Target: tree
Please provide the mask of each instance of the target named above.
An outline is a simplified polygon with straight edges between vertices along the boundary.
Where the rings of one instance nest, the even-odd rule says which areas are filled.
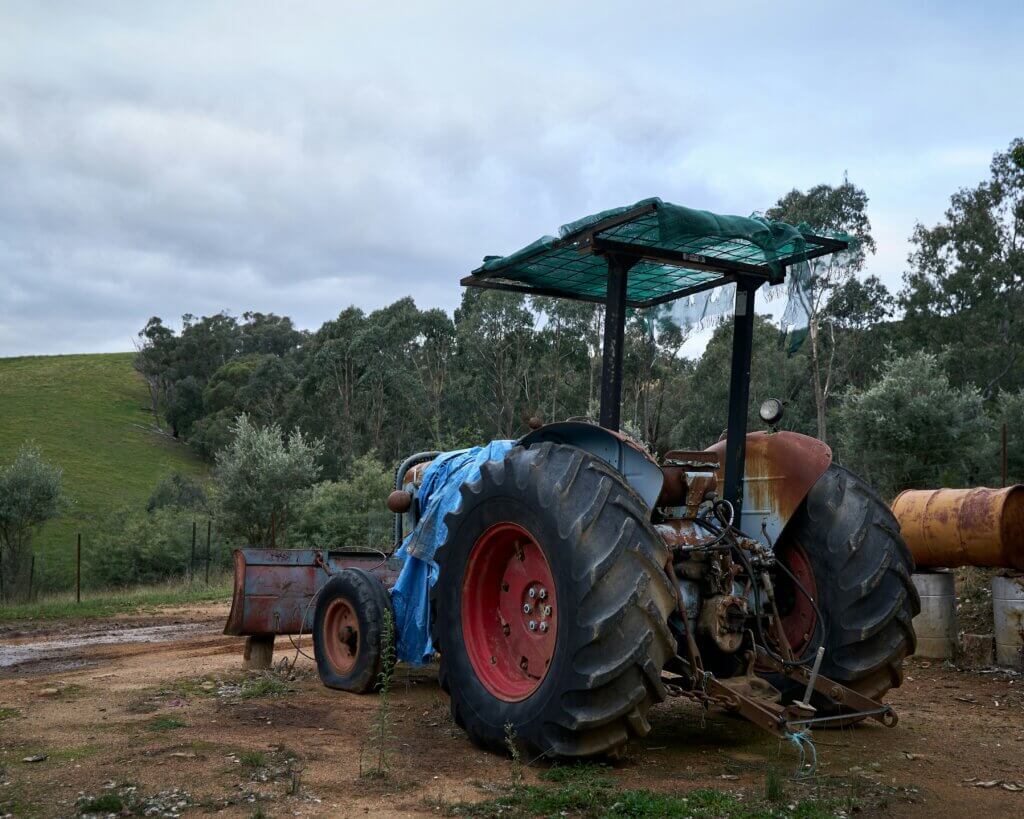
[[[991,178],[975,187],[962,189],[952,196],[943,222],[929,229],[918,223],[912,236],[913,248],[900,297],[907,329],[917,344],[950,348],[946,366],[955,384],[977,384],[987,399],[999,388],[1015,391],[1024,385],[1024,186],[1024,139],[1015,139],[1004,153],[997,153],[991,164]]]
[[[684,367],[677,355],[687,337],[681,325],[674,319],[670,310],[649,309],[633,311],[628,315],[625,331],[623,374],[623,415],[639,433],[641,440],[658,449],[659,442],[664,436],[665,400],[668,386]]]
[[[464,410],[480,429],[494,437],[512,438],[524,426],[523,421],[538,411],[538,392],[534,389],[536,373],[536,336],[534,330],[535,316],[529,309],[525,296],[497,291],[465,288],[460,306],[455,314],[459,350],[456,364],[459,380],[455,388],[463,398]]]
[[[731,322],[724,322],[717,327],[702,356],[688,376],[677,407],[678,418],[670,437],[672,446],[685,449],[701,449],[719,440],[727,425],[733,327]],[[756,316],[754,326],[748,425],[753,430],[762,425],[757,414],[760,403],[767,397],[776,397],[788,403],[783,428],[804,432],[813,426],[813,403],[802,388],[806,381],[806,360],[800,357],[788,357],[779,342],[779,328],[763,316]]]
[[[1001,435],[1001,428],[1005,425],[1007,437],[1008,484],[1024,482],[1024,389],[1015,393],[1005,392],[1000,393],[996,401],[996,414],[997,434]],[[1001,477],[1001,464],[996,460],[997,466],[992,475],[992,485],[997,485]]]
[[[991,458],[991,422],[984,414],[981,396],[974,387],[960,388],[951,385],[938,356],[920,350],[907,356],[892,358],[884,367],[877,382],[866,389],[848,391],[837,413],[842,461],[865,478],[886,498],[903,489],[942,486],[957,486],[977,482],[982,469],[987,469]]]
[[[301,509],[320,473],[317,460],[323,449],[322,441],[305,437],[301,431],[294,431],[286,440],[278,425],[274,424],[261,428],[255,426],[243,413],[236,421],[232,429],[233,437],[232,443],[217,455],[214,476],[216,491],[216,513],[220,529],[227,534],[242,537],[252,546],[277,546],[286,542],[287,530]]]
[[[207,504],[207,496],[202,484],[192,478],[177,471],[159,481],[151,494],[145,509],[150,513],[163,508],[188,509],[204,509]]]
[[[875,252],[875,246],[867,213],[868,199],[864,191],[844,178],[843,183],[835,187],[825,184],[816,185],[805,192],[794,189],[781,198],[767,213],[768,218],[796,224],[804,223],[816,232],[843,232],[857,240],[849,251],[827,255],[810,261],[808,296],[806,304],[810,345],[811,380],[814,392],[818,438],[828,441],[827,410],[835,385],[834,371],[835,329],[826,308],[835,291],[856,275],[863,267],[867,252]],[[823,328],[829,336],[828,350],[822,338]]]
[[[133,363],[134,368],[145,380],[149,389],[151,408],[157,428],[161,429],[161,417],[172,365],[176,340],[173,331],[164,325],[160,317],[151,317],[145,326],[138,334],[140,341],[136,342],[136,353]]]
[[[60,468],[44,459],[39,449],[33,445],[27,444],[21,447],[14,461],[0,468],[0,599],[14,599],[27,587],[25,575],[30,557],[32,537],[42,524],[59,514],[68,503],[62,488],[62,473]]]
[[[385,501],[389,493],[394,487],[393,469],[389,469],[371,452],[356,459],[351,466],[349,478],[336,482],[326,481],[315,486],[297,524],[296,535],[305,546],[323,549],[337,549],[369,546],[385,548],[391,545],[393,515],[386,510]]]

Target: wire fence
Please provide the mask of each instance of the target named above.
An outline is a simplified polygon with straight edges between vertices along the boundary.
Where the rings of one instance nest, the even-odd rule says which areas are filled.
[[[36,600],[40,595],[73,594],[77,602],[85,593],[173,581],[201,585],[222,582],[224,574],[232,569],[232,552],[249,544],[218,531],[215,519],[206,516],[182,517],[167,526],[145,532],[137,539],[132,538],[133,531],[119,532],[104,528],[84,528],[62,541],[52,539],[40,544],[13,573],[9,566],[1,602],[22,602]],[[391,550],[394,544],[394,516],[385,510],[374,510],[333,521],[338,530],[308,538],[290,532],[278,533],[276,542],[256,545],[277,548],[354,549]]]

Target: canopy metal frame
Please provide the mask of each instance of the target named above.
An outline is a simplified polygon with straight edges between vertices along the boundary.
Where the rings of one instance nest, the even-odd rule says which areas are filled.
[[[756,294],[761,285],[782,283],[790,265],[847,249],[847,241],[804,232],[806,250],[777,260],[774,265],[749,263],[640,244],[601,236],[603,232],[653,212],[654,204],[646,204],[597,222],[537,253],[568,247],[601,256],[607,261],[607,290],[604,296],[590,296],[557,287],[538,287],[502,278],[502,269],[489,271],[481,267],[462,279],[460,284],[467,286],[605,304],[600,407],[600,425],[617,433],[620,427],[624,332],[627,310],[647,308],[735,282],[736,290],[733,317],[733,331],[723,497],[733,503],[737,520],[742,508],[743,484]],[[652,262],[682,269],[717,273],[719,277],[675,290],[653,299],[631,300],[626,296],[630,270],[641,261]]]

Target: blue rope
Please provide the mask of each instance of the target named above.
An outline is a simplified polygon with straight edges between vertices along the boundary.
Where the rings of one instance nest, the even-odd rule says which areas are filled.
[[[816,749],[809,731],[801,731],[797,732],[788,732],[785,737],[796,747],[800,755],[800,762],[797,777],[809,777],[815,774],[817,766],[817,756]]]

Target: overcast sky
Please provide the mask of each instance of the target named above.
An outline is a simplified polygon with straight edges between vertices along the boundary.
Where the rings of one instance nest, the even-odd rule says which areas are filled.
[[[72,3],[7,1],[0,5],[0,355],[130,350],[135,333],[152,314],[177,325],[182,313],[258,310],[290,315],[303,327],[314,328],[352,303],[369,311],[408,294],[422,307],[456,307],[460,279],[488,253],[506,253],[580,215],[655,195],[688,206],[744,215],[767,208],[788,189],[849,178],[867,190],[878,251],[869,270],[898,287],[914,222],[935,223],[955,189],[984,179],[991,156],[1024,131],[1024,2],[873,3],[787,2],[385,3]]]

